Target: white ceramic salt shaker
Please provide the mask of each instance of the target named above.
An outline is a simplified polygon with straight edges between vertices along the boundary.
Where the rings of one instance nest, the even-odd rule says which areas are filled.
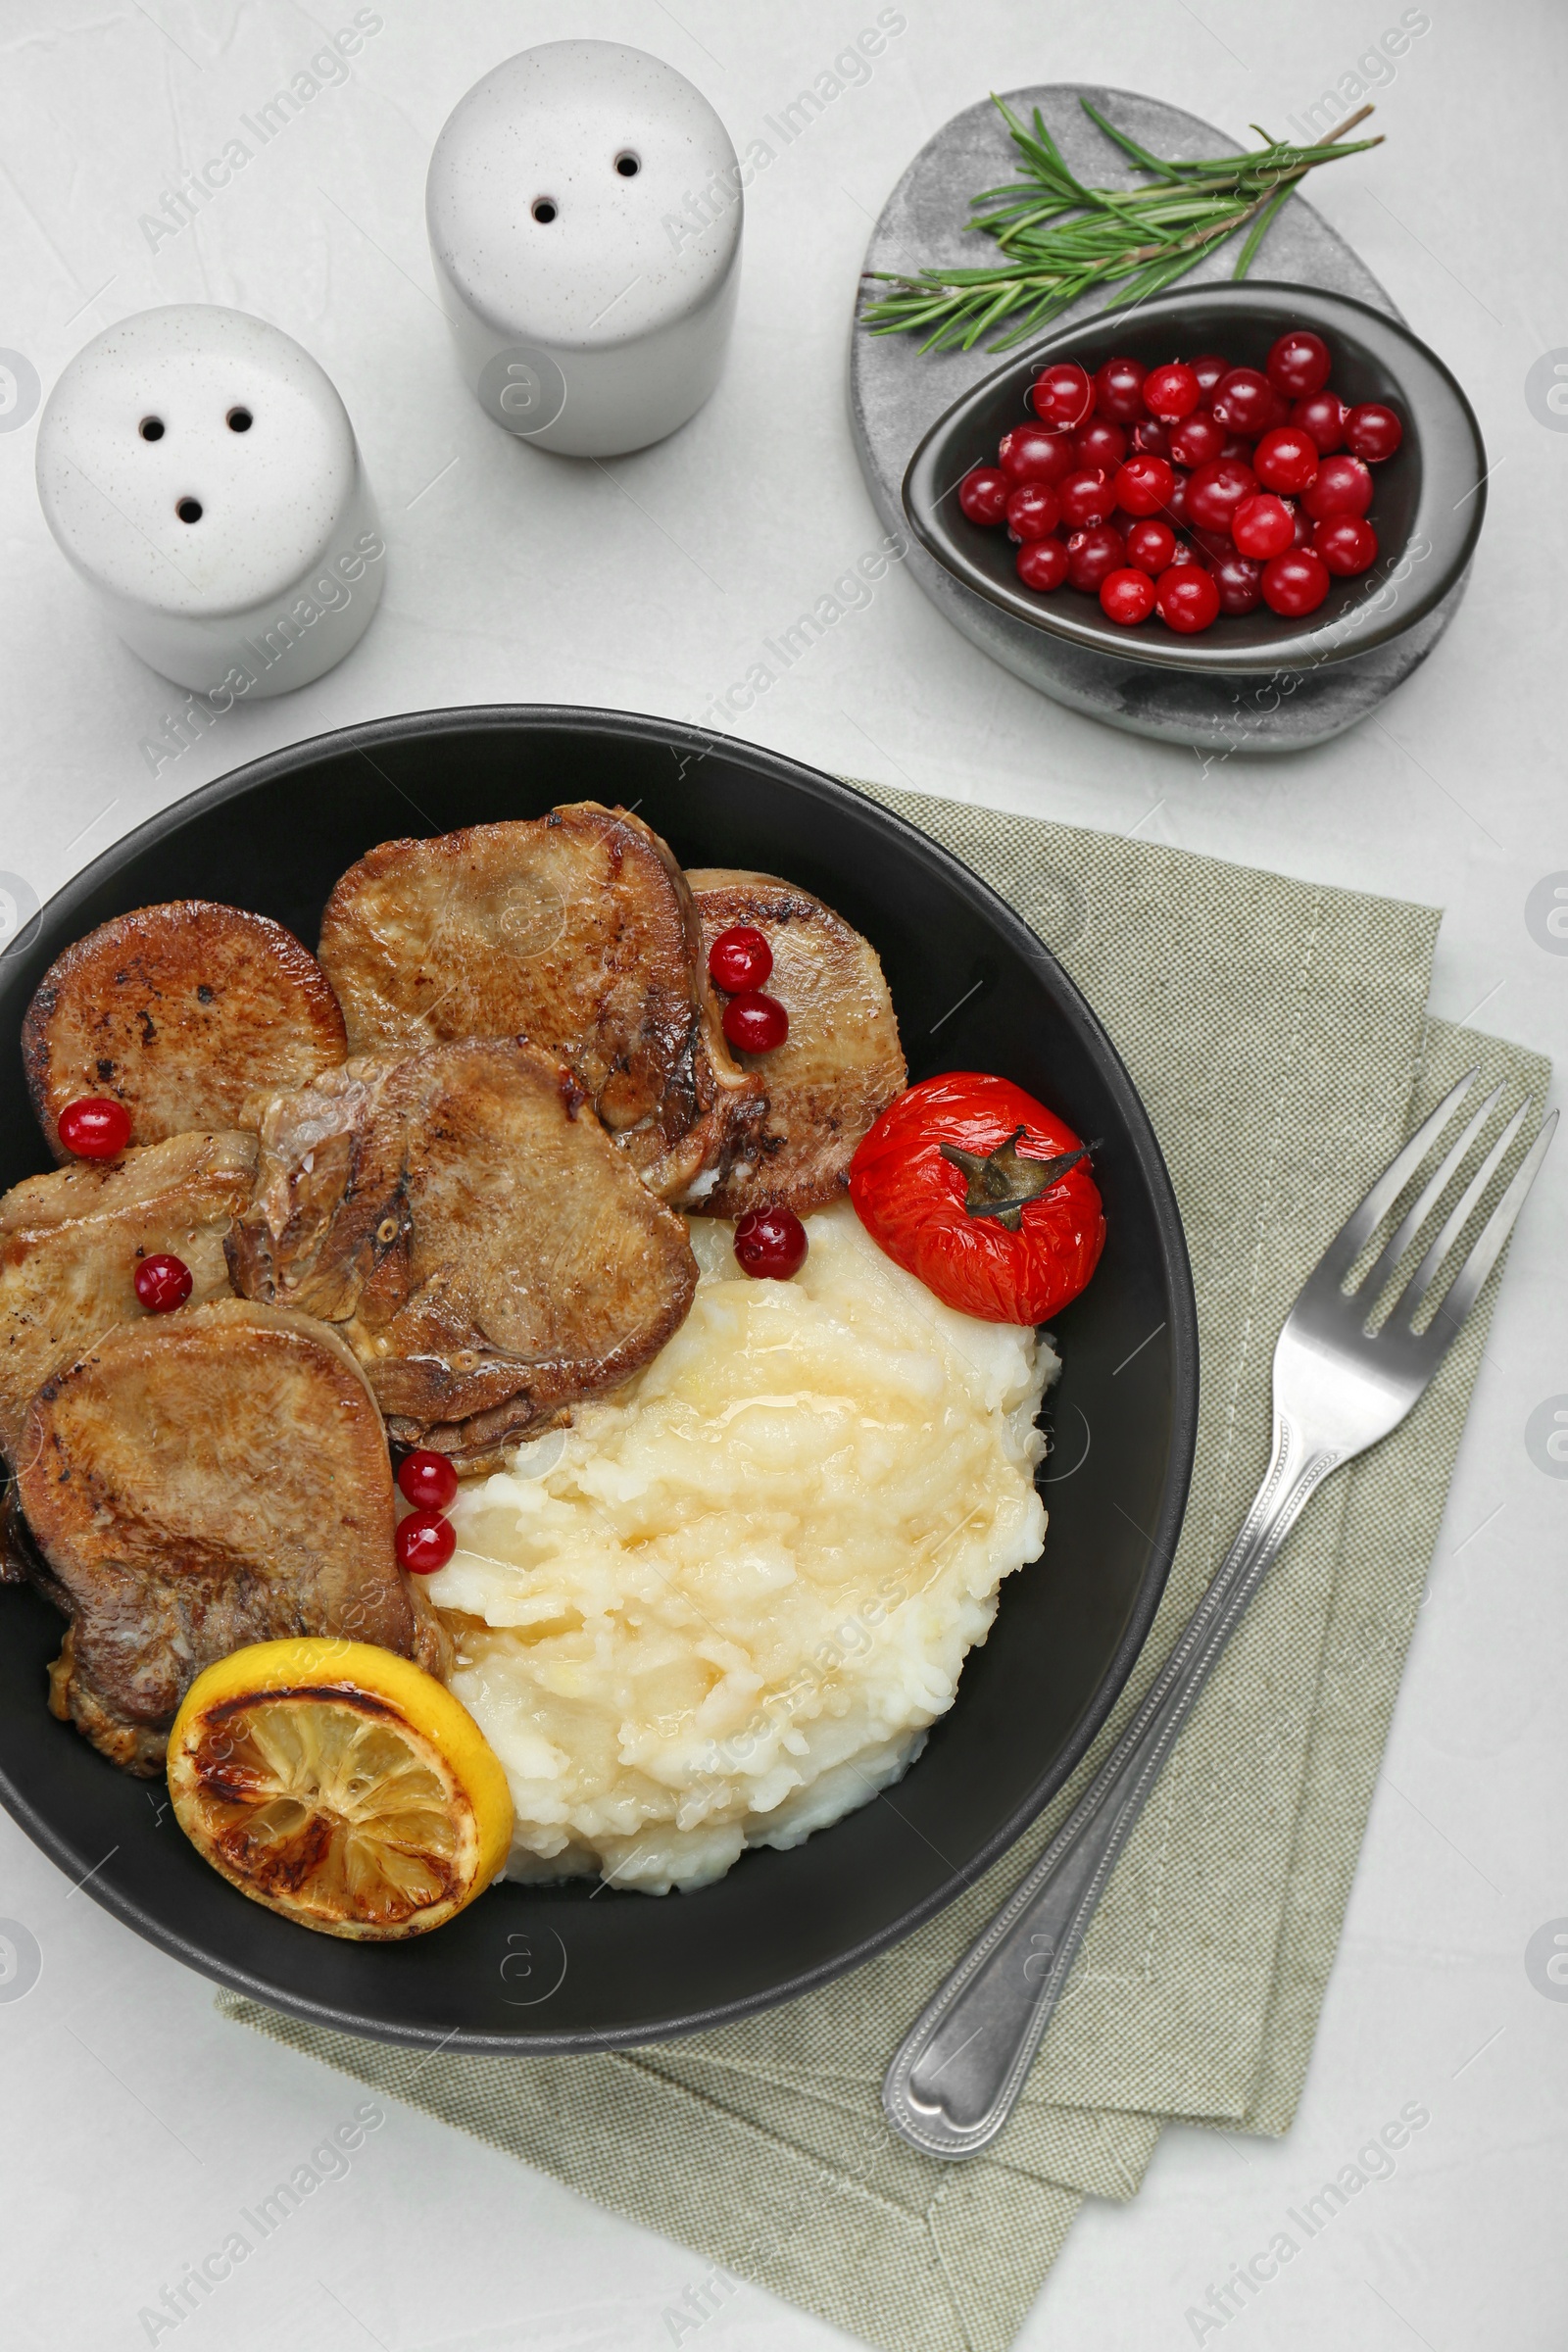
[[[743,172],[723,123],[699,89],[662,60],[622,44],[577,38],[530,48],[494,69],[462,99],[439,134],[426,182],[427,224],[436,273],[466,379],[490,416],[515,434],[562,454],[606,458],[646,446],[676,430],[710,397],[720,373],[738,291]]]
[[[358,643],[380,598],[385,549],[347,410],[325,371],[293,338],[259,318],[221,307],[189,304],[144,311],[106,330],[71,361],[51,394],[39,425],[35,473],[44,515],[63,553],[95,593],[121,638],[158,672],[228,709],[238,696],[263,699],[302,686],[328,670]]]

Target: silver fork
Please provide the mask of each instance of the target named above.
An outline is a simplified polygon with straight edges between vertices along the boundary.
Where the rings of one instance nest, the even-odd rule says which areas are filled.
[[[1424,1332],[1414,1328],[1467,1221],[1527,1119],[1528,1098],[1493,1144],[1377,1332],[1364,1328],[1384,1287],[1419,1234],[1501,1097],[1499,1086],[1480,1103],[1354,1291],[1344,1289],[1354,1264],[1471,1090],[1479,1073],[1473,1069],[1446,1097],[1382,1175],[1329,1247],[1299,1294],[1280,1334],[1273,1362],[1274,1441],[1269,1468],[1241,1532],[1123,1736],[1050,1845],[920,2015],[891,2063],[883,2087],[883,2107],[893,2130],[927,2155],[957,2160],[979,2153],[1000,2133],[1019,2094],[1110,1873],[1200,1692],[1299,1513],[1323,1480],[1397,1427],[1427,1388],[1496,1260],[1548,1148],[1558,1114],[1547,1117]]]

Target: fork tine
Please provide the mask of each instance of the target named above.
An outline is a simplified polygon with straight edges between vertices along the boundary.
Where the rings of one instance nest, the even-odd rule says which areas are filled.
[[[1442,1322],[1449,1326],[1440,1346],[1445,1349],[1469,1312],[1502,1250],[1543,1162],[1556,1128],[1559,1114],[1555,1110],[1545,1119],[1533,1145],[1488,1221],[1438,1312],[1432,1331]]]
[[[1327,1248],[1316,1271],[1319,1278],[1341,1280],[1480,1074],[1479,1064],[1466,1073],[1390,1164]]]
[[[1401,1318],[1412,1321],[1434,1287],[1445,1262],[1470,1215],[1525,1121],[1531,1107],[1531,1098],[1526,1097],[1492,1147],[1423,1256],[1389,1315],[1390,1326]]]
[[[1357,1289],[1357,1294],[1373,1301],[1412,1242],[1502,1095],[1503,1087],[1500,1082],[1486,1098],[1468,1121]]]

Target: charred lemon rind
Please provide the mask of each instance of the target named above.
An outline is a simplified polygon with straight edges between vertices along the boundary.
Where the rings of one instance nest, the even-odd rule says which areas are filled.
[[[197,1677],[180,1707],[169,1743],[169,1782],[175,1816],[199,1852],[241,1893],[302,1926],[353,1940],[399,1940],[438,1928],[483,1891],[506,1860],[514,1813],[505,1774],[473,1719],[452,1694],[415,1663],[368,1644],[318,1637],[257,1644],[230,1654]]]

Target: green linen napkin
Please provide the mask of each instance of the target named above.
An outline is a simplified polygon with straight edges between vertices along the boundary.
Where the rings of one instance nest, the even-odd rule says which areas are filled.
[[[1118,1706],[1078,1774],[1013,1852],[921,1932],[835,1984],[757,2019],[639,2052],[518,2060],[401,2051],[297,2023],[232,1995],[224,2011],[530,2161],[599,2201],[690,2243],[718,2271],[754,2279],[892,2352],[1003,2352],[1055,2257],[1082,2193],[1132,2196],[1167,2116],[1276,2133],[1288,2128],[1302,2082],[1402,1665],[1486,1334],[1490,1289],[1412,1420],[1315,1497],[1213,1678],[1114,1875],[1014,2120],[993,2152],[962,2167],[935,2164],[895,2141],[881,2120],[876,2088],[898,2034],[1047,1839],[1146,1689],[1241,1523],[1268,1454],[1269,1367],[1279,1323],[1330,1234],[1432,1101],[1475,1061],[1509,1085],[1502,1112],[1550,1076],[1537,1056],[1425,1017],[1435,912],[1242,869],[1152,845],[863,786],[981,872],[1054,947],[1096,1006],[1139,1084],[1171,1167],[1193,1258],[1203,1360],[1199,1447],[1186,1526],[1155,1626]],[[690,2298],[665,2317],[676,2341],[724,2288],[696,2268]],[[955,1064],[985,1061],[983,1029],[956,1014],[943,1042]]]

